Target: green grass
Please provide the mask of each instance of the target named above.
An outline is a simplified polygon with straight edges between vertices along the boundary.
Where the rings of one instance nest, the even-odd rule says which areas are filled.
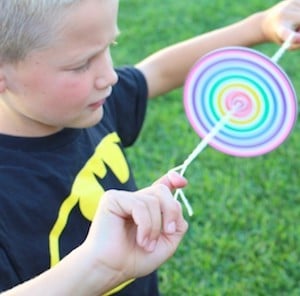
[[[161,268],[159,273],[161,290],[165,296],[190,295],[300,295],[300,195],[299,191],[300,161],[300,126],[298,122],[289,138],[276,150],[266,155],[248,159],[231,157],[208,147],[187,170],[185,175],[189,180],[189,186],[184,190],[195,211],[194,216],[187,218],[191,227],[174,257]],[[134,64],[154,51],[174,42],[208,31],[232,22],[257,10],[266,8],[277,1],[269,1],[254,0],[250,1],[166,0],[120,0],[119,25],[122,33],[119,39],[119,46],[113,49],[113,57],[116,65],[127,64]],[[182,90],[180,89],[150,102],[147,118],[141,135],[134,147],[127,150],[132,163],[139,186],[146,186],[170,169],[182,163],[200,140],[187,122],[182,103]],[[300,52],[290,52],[285,54],[280,63],[293,81],[296,90],[300,97]],[[262,45],[257,48],[268,55],[274,54],[278,47],[274,45]]]

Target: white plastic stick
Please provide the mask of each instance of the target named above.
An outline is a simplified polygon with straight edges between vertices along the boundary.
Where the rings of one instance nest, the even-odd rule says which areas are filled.
[[[271,59],[273,62],[278,63],[279,59],[282,57],[286,50],[287,50],[291,47],[292,43],[295,33],[296,32],[292,32],[282,45],[278,50],[273,56]]]
[[[183,175],[187,168],[191,163],[204,149],[209,143],[225,125],[230,119],[232,115],[235,111],[240,108],[240,105],[236,105],[236,106],[221,118],[211,130],[203,139],[183,163],[183,164],[172,169],[173,171],[177,171],[182,175]],[[193,212],[192,208],[184,194],[182,188],[181,190],[180,188],[176,190],[174,197],[177,200],[179,195],[180,196],[182,201],[184,204],[188,212],[189,216],[193,216]]]

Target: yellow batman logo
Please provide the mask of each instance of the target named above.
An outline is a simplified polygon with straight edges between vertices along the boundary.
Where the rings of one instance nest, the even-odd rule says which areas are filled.
[[[112,133],[105,137],[97,147],[94,153],[76,177],[69,196],[63,202],[59,210],[58,217],[50,233],[49,238],[50,261],[50,265],[53,266],[60,261],[59,244],[60,238],[67,224],[69,216],[73,208],[78,204],[81,212],[84,217],[90,221],[92,221],[98,204],[104,190],[97,180],[96,176],[101,179],[102,179],[106,176],[107,172],[106,168],[109,167],[118,180],[122,183],[126,183],[128,181],[130,172],[124,155],[118,144],[121,141],[116,133]]]

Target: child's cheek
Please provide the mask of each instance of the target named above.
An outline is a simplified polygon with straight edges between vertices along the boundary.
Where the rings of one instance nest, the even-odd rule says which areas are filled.
[[[92,87],[92,83],[91,83],[85,79],[67,79],[69,80],[64,80],[63,83],[59,83],[57,91],[60,97],[65,101],[69,101],[81,103],[88,101],[92,93],[93,88]]]

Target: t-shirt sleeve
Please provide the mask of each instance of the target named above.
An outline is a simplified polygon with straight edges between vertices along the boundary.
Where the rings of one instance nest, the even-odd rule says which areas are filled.
[[[116,69],[118,76],[118,82],[113,88],[111,96],[108,99],[108,108],[110,108],[109,112],[111,112],[114,119],[117,132],[122,142],[125,147],[132,145],[137,138],[142,127],[144,120],[147,106],[148,90],[146,81],[144,75],[137,69],[133,67],[124,67]],[[107,113],[107,110],[103,111]]]

